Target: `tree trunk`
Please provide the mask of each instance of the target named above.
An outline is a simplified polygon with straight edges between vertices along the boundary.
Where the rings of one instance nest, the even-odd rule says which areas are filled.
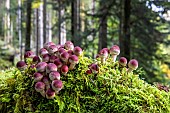
[[[5,40],[4,40],[6,44],[4,45],[8,45],[10,42],[10,12],[9,14],[10,6],[10,0],[6,0],[6,3],[5,4],[7,12],[6,11],[5,18]]]
[[[124,48],[123,41],[124,43],[123,38],[123,26],[124,12],[124,4],[123,0],[120,0],[120,10],[119,15],[120,13],[119,18],[119,45],[121,52],[120,51],[120,56],[123,56],[124,54],[124,50],[123,52]]]
[[[124,37],[123,35],[124,40],[122,41],[124,41],[123,46],[124,44],[124,50],[123,48],[124,54],[124,55],[129,61],[130,57],[130,45],[131,47],[130,42],[130,14],[131,6],[130,8],[131,0],[125,0],[124,3],[124,22],[123,33]]]
[[[39,49],[40,48],[39,45],[39,9],[36,9],[36,33],[35,31],[36,35],[36,55],[38,55]]]
[[[62,1],[60,0],[58,0],[59,6],[58,14],[59,26],[58,24],[59,28],[59,34],[58,32],[59,36],[59,44],[63,44],[61,45],[65,44],[66,40],[66,23],[64,19],[64,15],[65,11],[64,7],[62,7]]]
[[[107,14],[107,9],[104,9],[105,5],[106,4],[102,4],[104,3],[100,1],[100,5],[102,10],[99,12],[102,12],[102,16],[100,18],[99,24],[100,22],[99,31],[99,38],[98,47],[98,51],[99,51],[103,48],[107,47],[107,16],[106,12]]]
[[[52,13],[51,9],[47,12],[49,12],[47,15],[47,32],[45,33],[47,33],[46,37],[47,35],[47,40],[45,41],[50,42],[52,41],[52,24],[51,26],[52,22],[51,24],[52,18]]]
[[[44,0],[43,0],[44,4],[43,2],[43,43],[46,43],[47,41],[46,28],[46,23],[47,25],[46,18],[46,2],[48,1]]]
[[[77,46],[81,46],[81,42],[82,40],[80,36],[80,0],[76,0],[72,1],[72,9],[71,7],[72,11],[72,18],[71,16],[72,20],[70,21],[72,21],[71,30],[72,35],[72,39],[73,43]]]
[[[32,9],[31,6],[32,0],[27,0],[27,15],[26,28],[26,34],[25,47],[25,51],[27,51],[31,50],[30,43],[31,45],[31,13]]]
[[[43,30],[43,5],[41,4],[39,8],[39,17],[38,15],[39,19],[39,48],[42,48],[43,46],[43,41],[44,43],[43,38],[43,33],[44,35]]]

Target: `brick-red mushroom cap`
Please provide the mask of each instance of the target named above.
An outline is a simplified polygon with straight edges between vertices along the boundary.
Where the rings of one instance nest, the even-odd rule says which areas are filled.
[[[45,88],[45,84],[42,82],[37,82],[35,85],[35,90],[38,92],[40,92],[44,90]]]
[[[58,46],[54,45],[50,45],[52,46],[49,46],[48,50],[49,54],[53,54],[58,51]]]
[[[99,51],[99,57],[103,58],[107,58],[108,56],[108,51],[105,49],[103,49]]]
[[[48,63],[46,67],[46,73],[49,73],[53,71],[57,71],[57,66],[53,63]]]
[[[138,61],[135,59],[133,59],[129,61],[128,66],[130,68],[134,70],[136,70],[138,67]]]
[[[123,65],[121,66],[126,66],[127,62],[127,59],[125,57],[121,57],[119,60],[119,64]]]
[[[40,58],[41,57],[44,55],[49,53],[48,52],[45,48],[41,48],[39,51]]]
[[[83,51],[82,50],[79,46],[77,46],[73,49],[73,53],[78,56],[80,56],[81,55]]]
[[[73,50],[74,49],[74,45],[71,41],[67,41],[64,45],[65,49],[69,50]]]
[[[65,62],[68,61],[69,55],[69,53],[65,51],[60,54],[60,58]]]
[[[50,73],[49,76],[50,80],[60,80],[60,73],[58,71],[54,71]]]
[[[41,73],[37,72],[36,71],[33,75],[34,79],[35,82],[40,81],[42,81],[40,80],[44,77],[43,76]]]
[[[63,86],[63,84],[61,80],[54,80],[53,79],[52,84],[55,88],[62,88]]]
[[[120,50],[119,46],[115,45],[114,45],[110,48],[109,52],[110,50],[110,54],[115,55],[119,55],[120,54]]]
[[[44,72],[46,68],[47,64],[46,62],[41,62],[36,65],[36,70],[39,72]]]
[[[59,69],[63,64],[62,62],[59,58],[55,60],[54,63]]]
[[[24,55],[25,60],[27,58],[33,58],[35,55],[35,53],[31,51],[27,51]]]
[[[61,68],[61,72],[67,73],[68,71],[68,66],[67,65],[63,65]]]
[[[17,61],[16,67],[20,70],[22,70],[26,68],[27,66],[25,62],[23,61],[19,61],[18,63]]]
[[[52,88],[48,88],[50,89],[47,89],[46,94],[46,98],[49,99],[53,99],[55,96],[55,92]]]
[[[72,63],[73,63],[77,64],[79,60],[77,56],[75,55],[71,55],[69,58],[69,62]]]
[[[48,42],[44,44],[44,48],[48,50],[49,46],[54,45],[56,44],[52,42]]]

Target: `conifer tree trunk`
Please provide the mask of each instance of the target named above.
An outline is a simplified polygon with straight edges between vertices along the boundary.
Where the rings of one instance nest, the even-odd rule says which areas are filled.
[[[43,4],[41,4],[39,8],[39,17],[38,15],[39,19],[38,17],[39,21],[39,48],[42,48],[43,47],[43,43],[44,41],[43,40],[44,38],[42,37],[44,36],[43,33],[44,35],[43,30],[44,32],[43,28]]]
[[[32,7],[31,9],[32,0],[27,0],[27,15],[26,28],[26,34],[25,47],[25,51],[28,51],[32,49],[30,48],[31,46],[30,47],[31,41],[31,15]]]
[[[17,17],[18,25],[18,30],[19,44],[20,56],[20,60],[22,60],[22,35],[21,26],[22,22],[21,17],[21,0],[18,0],[18,19]]]
[[[71,27],[72,39],[73,43],[77,46],[81,46],[81,42],[82,40],[80,36],[80,27],[81,29],[80,24],[80,0],[73,0],[72,3],[71,10],[72,8],[72,20],[71,18],[72,23]]]
[[[59,26],[58,24],[59,28],[59,34],[58,32],[59,36],[59,44],[65,44],[66,40],[66,23],[64,19],[65,10],[63,6],[62,8],[62,0],[58,0],[59,7],[58,14]]]
[[[124,3],[124,22],[123,33],[124,37],[123,35],[124,40],[123,38],[124,43],[123,41],[124,50],[123,48],[124,54],[124,55],[129,61],[130,57],[130,45],[131,47],[130,40],[130,14],[131,6],[130,8],[131,3],[131,0],[125,0]]]
[[[39,43],[40,45],[39,40],[40,42],[39,37],[39,9],[36,9],[36,14],[35,12],[36,15],[36,19],[35,17],[36,21],[36,33],[35,31],[36,35],[36,53],[38,56],[39,48],[40,50]]]
[[[10,12],[9,14],[10,6],[10,0],[6,0],[5,5],[6,9],[5,20],[4,19],[5,23],[5,39],[4,40],[6,44],[5,45],[9,44],[10,42]]]
[[[104,8],[106,3],[103,3],[103,1],[100,1],[100,3],[101,11],[99,11],[103,14],[102,15],[100,18],[99,25],[100,23],[99,30],[99,38],[98,47],[98,51],[99,51],[103,48],[107,47],[107,16],[106,12],[107,14],[107,9]]]
[[[46,28],[46,23],[47,25],[46,19],[46,15],[47,17],[46,12],[46,4],[47,0],[43,0],[43,43],[46,43],[47,41]]]
[[[52,22],[51,24],[52,18],[52,13],[51,8],[48,12],[47,17],[47,32],[45,33],[47,33],[46,37],[47,35],[47,40],[45,41],[50,42],[52,41]]]
[[[120,8],[119,12],[120,10],[119,15],[119,44],[120,50],[123,50],[120,52],[121,56],[124,56],[124,50],[123,52],[124,48],[123,41],[124,43],[123,38],[124,40],[123,35],[123,27],[124,13],[124,4],[123,0],[120,0],[120,6],[119,10]]]

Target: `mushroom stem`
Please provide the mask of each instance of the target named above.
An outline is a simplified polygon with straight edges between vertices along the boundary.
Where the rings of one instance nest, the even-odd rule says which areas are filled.
[[[102,57],[104,58],[101,58],[101,63],[105,63],[106,62],[106,58]]]
[[[45,91],[44,90],[39,93],[44,97],[45,97]]]
[[[76,64],[75,63],[71,63],[69,67],[70,70],[73,70]]]
[[[114,55],[112,55],[113,61],[114,63],[116,61],[117,55],[112,54]]]
[[[127,72],[129,73],[133,71],[133,69],[132,68],[128,68]]]

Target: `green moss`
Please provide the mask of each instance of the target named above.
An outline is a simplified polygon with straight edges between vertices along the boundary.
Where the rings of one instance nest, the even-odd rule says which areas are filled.
[[[64,88],[60,92],[53,100],[49,100],[43,97],[38,93],[34,90],[34,83],[30,78],[35,70],[28,69],[21,73],[16,69],[14,68],[0,73],[0,87],[1,85],[0,94],[0,101],[3,103],[0,105],[1,109],[1,112],[10,112],[21,113],[25,112],[32,113],[55,113],[59,112],[68,113],[74,112],[89,113],[108,113],[112,112],[119,113],[145,113],[143,112],[152,113],[170,113],[170,93],[163,91],[158,90],[156,87],[151,85],[140,79],[139,79],[138,75],[132,73],[128,74],[125,68],[120,68],[117,62],[113,63],[110,57],[105,64],[99,64],[100,69],[97,75],[92,74],[88,75],[85,73],[88,68],[88,65],[93,62],[100,62],[100,60],[93,61],[92,59],[85,57],[81,57],[80,61],[75,70],[70,71],[66,77],[62,75],[61,79],[64,83]]]

